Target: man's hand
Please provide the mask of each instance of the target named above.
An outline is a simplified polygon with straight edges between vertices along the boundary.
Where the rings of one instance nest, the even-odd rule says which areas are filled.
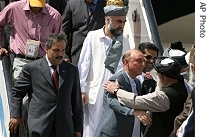
[[[20,118],[11,118],[9,124],[9,131],[12,133],[16,133],[18,126],[19,125],[22,130],[22,119]]]
[[[8,55],[8,51],[4,48],[0,48],[0,60],[2,60],[2,58],[4,55]]]
[[[79,132],[75,132],[75,137],[81,137],[81,133]]]
[[[151,119],[149,115],[144,111],[138,110],[134,110],[133,115],[141,121],[144,125],[148,125],[151,124]]]
[[[119,84],[117,78],[115,82],[107,81],[103,86],[103,88],[107,91],[112,94],[114,94],[114,90],[118,88],[119,88]]]
[[[81,94],[82,98],[83,107],[86,106],[84,105],[88,103],[88,98],[85,92]]]
[[[150,72],[146,72],[144,78],[145,80],[149,79],[153,79],[153,77]]]

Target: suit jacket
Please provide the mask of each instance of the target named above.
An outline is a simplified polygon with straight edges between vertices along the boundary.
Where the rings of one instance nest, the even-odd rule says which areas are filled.
[[[148,80],[144,80],[142,83],[142,90],[141,95],[146,95],[146,94],[154,92],[156,87],[157,83],[154,79],[146,79]]]
[[[66,4],[66,0],[49,0],[48,4],[54,8],[62,15],[64,11]]]
[[[63,18],[63,31],[64,31],[68,38],[68,43],[67,50],[66,54],[70,57],[71,61],[75,64],[78,62],[82,46],[83,46],[83,42],[89,31],[99,29],[103,27],[105,23],[105,18],[104,20],[105,15],[103,9],[104,6],[106,5],[105,0],[98,0],[96,7],[96,8],[92,17],[92,19],[89,23],[89,17],[86,2],[85,4],[85,0],[69,0],[67,3],[65,10],[62,16]]]
[[[94,137],[131,137],[132,135],[133,130],[134,122],[135,117],[133,115],[129,115],[129,113],[131,110],[131,108],[125,106],[121,104],[120,104],[115,95],[109,93],[105,91],[104,98],[104,109],[103,114],[95,133]],[[128,92],[132,92],[132,90],[129,79],[125,71],[123,70],[121,70],[121,71],[112,76],[109,80],[114,81],[115,81],[117,78],[120,85],[120,89],[121,88],[128,91]],[[140,96],[140,86],[141,88],[140,81],[137,79],[135,79],[136,83],[137,91],[139,94]]]
[[[60,93],[56,94],[53,84],[50,71],[46,57],[27,64],[24,66],[11,92],[10,111],[10,117],[21,117],[21,110],[22,100],[24,96],[28,93],[29,98],[28,119],[28,123],[29,135],[31,136],[48,137],[49,134],[54,121],[55,119],[56,132],[58,137],[67,137],[74,136],[74,132],[78,132],[82,133],[83,127],[83,115],[80,86],[78,70],[77,67],[69,63],[63,61],[59,66],[59,92]]]

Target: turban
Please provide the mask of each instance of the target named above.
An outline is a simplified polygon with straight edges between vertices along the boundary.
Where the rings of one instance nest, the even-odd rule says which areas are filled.
[[[181,68],[186,68],[188,65],[186,61],[185,56],[187,53],[185,50],[185,48],[183,48],[182,42],[178,41],[178,42],[171,43],[171,47],[168,48],[163,52],[163,56],[167,57],[171,57],[175,59],[181,64]]]
[[[105,7],[104,8],[104,12],[106,16],[126,16],[128,12],[128,0],[123,0],[125,1],[119,0],[108,0]]]
[[[181,76],[180,75],[181,66],[179,62],[174,59],[169,57],[165,57],[161,56],[162,57],[158,57],[154,62],[154,67],[157,72],[163,74],[161,75],[165,75],[167,77],[177,79],[179,80]]]

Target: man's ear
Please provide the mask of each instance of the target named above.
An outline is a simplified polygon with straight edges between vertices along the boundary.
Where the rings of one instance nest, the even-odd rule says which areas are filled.
[[[45,49],[44,47],[46,54],[48,49],[46,46],[45,46]]]
[[[123,61],[123,64],[126,65],[130,62],[129,61],[126,57]]]

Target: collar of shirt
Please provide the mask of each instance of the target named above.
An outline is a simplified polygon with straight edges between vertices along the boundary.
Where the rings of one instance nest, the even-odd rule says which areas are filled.
[[[105,26],[99,30],[100,32],[98,34],[99,38],[102,39],[103,39],[105,45],[105,49],[107,53],[108,53],[108,52],[111,47],[112,42],[113,40],[107,36],[105,35],[104,30]]]
[[[134,84],[135,84],[135,83],[134,79],[129,76],[127,72],[126,73],[129,79],[131,86]]]

